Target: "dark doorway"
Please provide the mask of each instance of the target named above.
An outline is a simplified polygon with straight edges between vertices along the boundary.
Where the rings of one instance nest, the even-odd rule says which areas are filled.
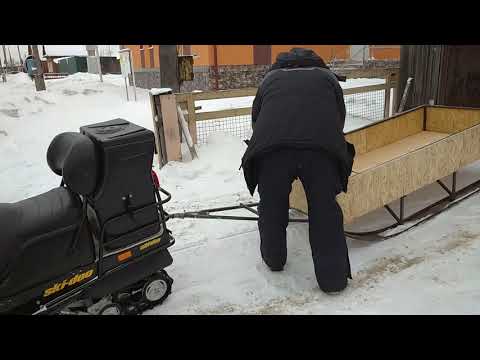
[[[254,58],[254,64],[257,65],[270,65],[271,63],[271,45],[255,45],[253,46]]]

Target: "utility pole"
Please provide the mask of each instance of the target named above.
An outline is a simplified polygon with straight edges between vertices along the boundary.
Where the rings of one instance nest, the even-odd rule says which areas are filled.
[[[160,53],[160,80],[162,88],[171,88],[174,93],[180,92],[180,87],[179,83],[177,65],[177,45],[159,45]]]
[[[101,66],[100,55],[100,50],[98,44],[96,48],[97,58],[98,70],[100,78],[100,82],[103,82]]]
[[[18,54],[20,63],[20,65],[23,65],[23,61],[20,50],[19,45],[17,45]]]
[[[32,54],[34,59],[36,63],[35,80],[36,91],[42,91],[46,90],[45,82],[43,76],[43,71],[41,62],[38,50],[38,45],[32,45]]]

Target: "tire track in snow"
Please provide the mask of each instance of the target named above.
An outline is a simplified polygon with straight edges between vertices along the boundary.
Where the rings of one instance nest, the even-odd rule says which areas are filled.
[[[337,295],[329,295],[322,292],[316,287],[289,296],[273,298],[263,305],[248,309],[237,304],[225,304],[205,309],[197,309],[194,313],[203,314],[223,314],[227,313],[242,314],[253,314],[262,315],[277,314],[298,313],[306,306],[312,305],[327,306],[335,302],[336,309],[349,309],[354,299],[363,303],[374,301],[370,295],[371,290],[377,286],[388,277],[402,272],[425,262],[434,260],[456,251],[467,250],[475,245],[480,245],[480,233],[475,233],[464,230],[460,230],[451,234],[444,236],[433,246],[429,246],[421,250],[411,251],[407,254],[381,257],[371,262],[364,268],[356,272],[345,291]],[[422,251],[424,255],[418,256],[418,251]]]

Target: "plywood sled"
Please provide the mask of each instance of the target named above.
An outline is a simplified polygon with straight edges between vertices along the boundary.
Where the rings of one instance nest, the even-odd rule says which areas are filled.
[[[465,165],[480,159],[480,109],[436,106],[422,106],[346,134],[346,140],[354,144],[357,152],[349,181],[348,192],[341,194],[336,198],[343,210],[345,223],[349,223],[355,218],[361,216],[390,203],[456,171]],[[308,208],[304,190],[298,179],[294,182],[290,198],[290,206],[308,214]]]

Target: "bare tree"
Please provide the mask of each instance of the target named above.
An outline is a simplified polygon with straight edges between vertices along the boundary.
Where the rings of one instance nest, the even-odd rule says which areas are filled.
[[[10,62],[10,67],[13,67],[14,65],[14,64],[10,50],[10,46],[8,49],[8,50]]]
[[[0,70],[2,73],[2,78],[3,82],[4,82],[8,81],[6,79],[6,75],[4,69],[3,69],[1,57],[0,58]]]
[[[19,58],[20,65],[21,65],[23,64],[23,60],[21,54],[19,45],[17,45],[18,54]]]

